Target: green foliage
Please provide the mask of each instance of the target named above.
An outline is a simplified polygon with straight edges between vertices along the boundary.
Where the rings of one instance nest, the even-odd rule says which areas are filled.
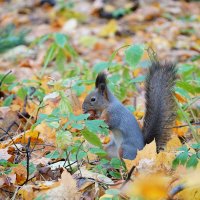
[[[184,146],[180,148],[179,147],[179,152],[175,159],[174,160],[172,164],[175,169],[178,165],[186,165],[187,168],[193,167],[194,168],[196,167],[199,161],[200,157],[200,143],[195,143],[197,144],[192,144],[190,148],[189,148],[185,146]]]
[[[42,71],[40,75],[42,77],[48,65],[55,59],[58,71],[60,71],[62,74],[65,70],[65,68],[67,57],[66,55],[70,56],[72,59],[77,57],[77,54],[73,47],[71,45],[68,38],[65,34],[57,33],[53,34],[44,35],[35,41],[35,44],[40,44],[46,41],[47,40],[53,40],[53,41],[50,45],[45,56],[44,63]]]
[[[83,131],[82,129],[82,134],[85,139],[92,144],[99,147],[103,147],[102,146],[100,139],[96,136],[98,135],[95,135],[95,134],[91,132],[86,129],[84,129]]]
[[[193,121],[197,121],[198,117],[198,111],[196,111],[192,108],[194,103],[198,101],[200,98],[199,99],[200,89],[200,72],[195,61],[194,62],[185,64],[181,64],[178,68],[178,73],[181,78],[178,80],[175,88],[175,92],[179,94],[187,100],[186,102],[177,102],[178,106],[178,111],[177,111],[179,119],[183,121],[186,121],[190,128],[192,132],[193,136],[197,142],[200,142],[200,138],[197,133],[197,131],[198,127],[193,127],[191,123],[189,122]]]
[[[0,53],[2,53],[9,49],[19,45],[26,44],[25,37],[27,35],[28,31],[21,31],[17,33],[15,30],[15,26],[11,24],[5,27],[1,28],[0,33]]]
[[[36,170],[36,166],[32,163],[30,163],[29,166],[29,175],[33,174]],[[26,161],[22,161],[21,163],[25,168],[27,165]]]
[[[129,65],[130,66],[134,69],[137,65],[141,59],[144,52],[144,45],[139,45],[139,44],[137,45],[133,45],[128,48],[125,52],[125,60]]]

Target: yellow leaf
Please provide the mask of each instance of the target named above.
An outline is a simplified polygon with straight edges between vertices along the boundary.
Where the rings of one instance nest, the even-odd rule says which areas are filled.
[[[199,200],[200,198],[200,169],[196,169],[196,170],[189,171],[188,170],[186,174],[181,174],[181,178],[180,182],[184,184],[186,188],[176,196],[180,198],[178,199],[189,200]]]
[[[103,145],[104,144],[108,144],[110,141],[110,137],[109,136],[105,136],[102,140]]]
[[[33,188],[29,185],[25,186],[24,186],[18,191],[18,195],[20,195],[21,196],[23,200],[30,200],[34,199],[35,196],[34,195]]]
[[[182,145],[178,137],[176,136],[174,136],[167,142],[166,147],[166,151],[170,152],[171,151],[177,151],[178,148],[182,146]]]
[[[161,152],[156,156],[154,168],[156,168],[158,170],[171,170],[173,160],[175,159],[175,153],[170,152],[172,153],[161,151],[163,152]]]
[[[35,129],[35,131],[41,132],[40,133],[40,138],[44,140],[45,142],[49,142],[50,143],[55,144],[56,139],[56,135],[55,130],[46,125],[45,121],[44,123],[43,121],[42,123],[38,125]]]
[[[134,70],[133,73],[134,77],[140,76],[139,75],[141,72],[141,68],[138,68]]]
[[[155,159],[157,154],[156,151],[156,145],[155,140],[153,141],[149,144],[147,144],[140,152],[139,150],[135,159],[131,161],[132,160],[126,160],[126,159],[124,160],[126,164],[127,169],[130,170],[132,166],[137,166],[141,160],[146,159],[150,160]]]
[[[186,125],[185,127],[181,127],[175,128],[173,129],[175,133],[179,136],[183,136],[187,133],[188,129],[188,128]],[[176,120],[175,124],[176,126],[180,126],[184,124],[183,123],[177,120]]]
[[[139,120],[142,119],[143,115],[144,117],[144,112],[140,111],[136,111],[135,110],[134,115],[138,121]]]
[[[177,93],[175,93],[175,96],[178,101],[182,103],[186,103],[187,101],[188,100],[184,98],[184,97]]]
[[[18,143],[27,144],[28,140],[28,138],[31,138],[31,144],[40,143],[40,144],[44,142],[43,141],[39,136],[40,136],[38,131],[34,130],[35,131],[27,131],[22,135],[21,136],[21,137],[16,138],[15,143]]]
[[[117,30],[117,22],[114,20],[110,20],[112,21],[108,21],[110,22],[102,28],[99,34],[100,36],[105,37],[114,35]]]
[[[164,175],[160,174],[149,174],[151,175],[146,174],[142,174],[137,177],[134,182],[130,183],[125,191],[125,193],[129,196],[139,197],[143,199],[144,200],[153,200],[166,199],[168,194],[168,189],[170,182],[170,178]]]

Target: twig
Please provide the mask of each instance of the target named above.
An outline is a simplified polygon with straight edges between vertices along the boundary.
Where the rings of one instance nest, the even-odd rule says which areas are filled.
[[[72,165],[70,162],[69,158],[70,154],[70,151],[69,153],[66,151],[67,156],[63,165],[63,167],[67,168],[66,167],[68,166],[65,166],[66,162],[68,162],[68,165],[70,169],[70,172],[74,171],[73,170],[71,165]]]
[[[26,152],[26,164],[27,174],[26,179],[23,184],[19,185],[21,186],[25,185],[29,180],[29,164],[31,152],[30,149],[31,138],[29,136],[28,141],[26,147],[25,146]]]
[[[40,106],[40,104],[37,110],[35,118],[35,123],[37,120],[38,116],[40,109],[41,109],[47,106],[49,104],[44,104],[46,105]],[[42,104],[42,101],[39,103]]]
[[[78,154],[82,145],[83,145],[84,141],[83,140],[78,148],[76,155],[77,166],[79,171],[81,175],[82,177],[82,175],[79,164],[78,159]]]
[[[11,73],[12,73],[11,69],[9,72],[4,75],[0,81],[0,88],[2,84],[6,77]]]
[[[168,129],[179,128],[190,126],[188,124],[184,124],[184,125],[175,126],[171,127],[164,128],[164,129]],[[200,125],[200,122],[192,122],[191,125]]]
[[[7,130],[4,130],[4,129],[0,127],[0,129],[4,131],[10,138],[17,150],[21,152],[22,154],[22,152],[17,146],[14,141],[12,137],[9,133],[10,129],[15,125],[19,126],[14,120],[9,127],[8,126]]]
[[[122,189],[131,179],[132,174],[136,166],[134,164],[128,173],[127,177],[123,184],[121,185],[120,189]]]

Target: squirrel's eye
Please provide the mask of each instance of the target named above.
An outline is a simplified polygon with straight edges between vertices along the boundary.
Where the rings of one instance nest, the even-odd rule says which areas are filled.
[[[91,100],[93,102],[96,100],[95,97],[92,97]]]

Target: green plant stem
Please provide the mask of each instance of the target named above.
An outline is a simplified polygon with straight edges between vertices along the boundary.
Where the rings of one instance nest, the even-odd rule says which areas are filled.
[[[189,120],[185,114],[184,115],[184,110],[183,109],[177,100],[175,99],[176,102],[181,112],[189,126],[192,132],[192,134],[194,138],[197,142],[200,142],[200,141],[199,137],[194,128],[191,124]]]
[[[119,50],[120,50],[127,47],[132,46],[130,45],[125,45],[121,47],[114,51],[110,57],[108,61],[108,71],[110,67],[112,62]]]

